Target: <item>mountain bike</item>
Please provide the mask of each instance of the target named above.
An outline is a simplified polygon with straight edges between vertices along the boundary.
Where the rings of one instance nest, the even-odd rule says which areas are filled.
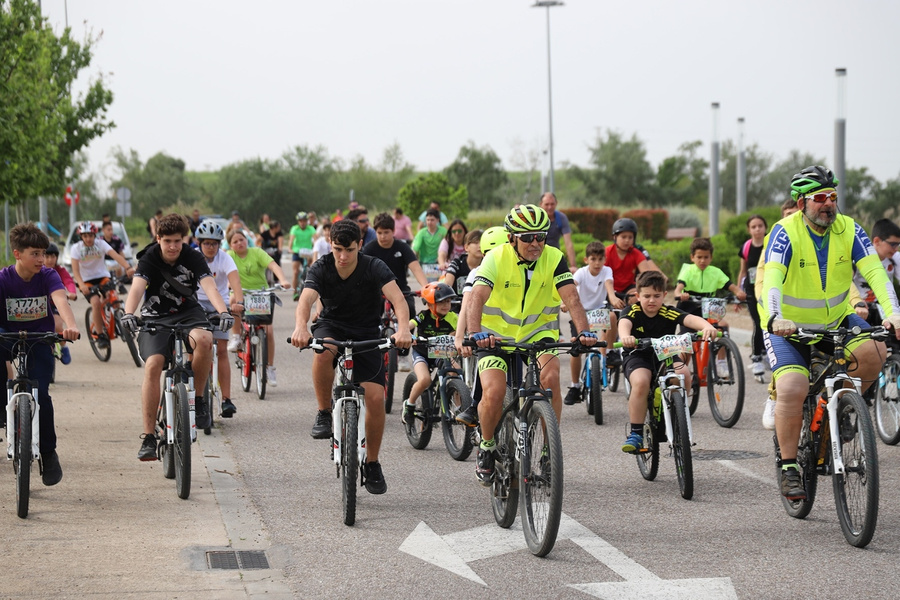
[[[254,372],[256,376],[256,389],[259,400],[265,399],[267,382],[266,368],[268,364],[268,343],[266,326],[272,324],[273,320],[274,305],[282,306],[282,300],[274,293],[282,287],[278,286],[257,290],[244,290],[244,310],[241,326],[240,341],[235,361],[236,367],[240,374],[243,391],[249,392]]]
[[[415,338],[418,344],[427,344],[429,358],[437,359],[436,368],[432,370],[432,382],[416,401],[414,417],[411,421],[405,424],[407,438],[412,447],[420,450],[426,448],[431,438],[434,423],[441,422],[445,445],[451,457],[458,461],[464,461],[471,453],[473,446],[473,436],[470,427],[456,421],[456,416],[471,405],[472,401],[471,393],[460,375],[462,369],[454,364],[454,359],[458,358],[454,343],[454,336],[447,335],[428,338],[422,337]],[[403,387],[403,401],[409,398],[411,390],[418,377],[414,370],[408,374]]]
[[[66,339],[54,332],[37,332],[15,331],[12,332],[0,332],[0,339],[11,345],[12,364],[15,371],[15,378],[7,381],[7,401],[4,418],[6,425],[7,447],[7,459],[13,462],[13,469],[16,479],[16,513],[21,518],[27,518],[30,499],[30,479],[33,461],[37,459],[40,472],[43,473],[43,464],[40,452],[40,428],[38,392],[38,382],[28,378],[28,350],[37,343],[52,345]]]
[[[870,398],[874,408],[875,422],[878,434],[882,441],[889,445],[896,445],[900,440],[900,393],[898,393],[898,384],[900,384],[900,342],[893,336],[889,336],[885,341],[888,347],[888,355],[881,370],[878,380],[869,389],[864,397],[868,404]],[[870,318],[869,322],[883,322],[885,317],[882,307],[877,301],[869,303]]]
[[[210,427],[203,429],[204,434],[210,435],[215,421],[216,416],[221,414],[221,405],[223,400],[218,373],[218,352],[217,341],[214,336],[213,343],[213,350],[209,376],[203,391],[203,397],[209,410],[210,422]],[[216,322],[217,312],[207,313],[207,318]]]
[[[378,350],[386,351],[394,344],[391,339],[380,339],[361,341],[338,341],[331,339],[314,338],[308,347],[318,352],[323,352],[331,347],[338,347],[338,367],[335,372],[335,384],[333,389],[332,412],[333,425],[332,458],[335,464],[337,477],[341,479],[343,519],[344,524],[349,526],[355,523],[356,513],[357,475],[362,480],[366,456],[365,435],[365,394],[362,386],[352,383],[353,359],[354,351],[359,352]]]
[[[530,551],[537,556],[546,556],[555,544],[560,522],[563,497],[563,458],[559,425],[551,403],[551,392],[540,386],[540,367],[537,361],[538,354],[548,350],[564,348],[574,352],[583,348],[579,343],[543,341],[523,343],[497,339],[495,348],[513,355],[521,355],[525,360],[525,372],[523,378],[511,373],[512,381],[519,380],[515,393],[507,395],[494,437],[496,442],[494,476],[491,491],[491,504],[495,519],[500,527],[509,528],[515,519],[518,504],[521,508],[524,536]],[[475,348],[475,342],[466,339],[463,344]],[[518,361],[510,360],[515,365]]]
[[[392,346],[384,355],[385,375],[386,379],[385,390],[385,397],[384,401],[386,414],[390,414],[392,409],[396,374],[398,370],[399,350]],[[392,305],[388,299],[384,298],[384,307],[379,326],[379,337],[385,339],[390,339],[397,331],[397,319]],[[419,296],[419,291],[407,291],[403,293],[404,297],[410,297]],[[414,316],[410,314],[410,319]]]
[[[695,414],[698,405],[701,387],[706,387],[710,407],[713,418],[721,426],[727,428],[733,427],[738,421],[742,413],[745,391],[745,375],[740,351],[737,345],[718,324],[724,318],[728,300],[724,298],[710,298],[691,295],[691,299],[701,305],[703,318],[720,329],[722,335],[714,340],[706,341],[701,339],[694,341],[692,364],[692,385],[690,405],[690,415]],[[721,372],[717,362],[724,360],[726,369]]]
[[[831,475],[837,512],[843,534],[848,543],[857,547],[865,547],[873,537],[877,520],[879,492],[878,458],[874,431],[867,407],[861,396],[861,380],[847,373],[846,344],[860,335],[873,339],[885,339],[889,334],[883,327],[865,328],[839,328],[834,329],[799,329],[790,338],[802,341],[828,339],[833,343],[834,351],[822,369],[810,369],[810,388],[803,405],[803,419],[797,455],[797,464],[807,497],[800,500],[781,499],[787,513],[794,518],[804,519],[812,509],[817,489],[817,475]],[[773,436],[776,460],[776,481],[780,484],[782,465],[777,436]]]
[[[683,375],[675,371],[674,360],[693,351],[693,345],[700,335],[693,332],[677,335],[670,335],[659,338],[644,338],[637,340],[636,349],[652,348],[661,363],[655,380],[651,384],[648,396],[648,410],[643,427],[643,447],[635,452],[639,469],[645,480],[653,481],[658,473],[660,443],[668,441],[671,454],[674,458],[681,496],[685,499],[692,499],[694,485],[691,447],[694,443]],[[622,347],[620,342],[616,342],[615,347]]]
[[[100,361],[107,362],[111,355],[111,342],[118,337],[125,341],[135,365],[139,368],[143,367],[143,362],[138,349],[135,335],[121,327],[121,319],[124,314],[123,303],[117,292],[117,288],[120,284],[120,280],[112,275],[107,282],[99,286],[90,286],[90,296],[101,295],[101,319],[104,331],[96,333],[106,336],[107,340],[105,347],[100,347],[98,338],[92,333],[88,338],[92,349],[95,355]],[[92,307],[88,306],[85,316],[86,331],[93,332]]]

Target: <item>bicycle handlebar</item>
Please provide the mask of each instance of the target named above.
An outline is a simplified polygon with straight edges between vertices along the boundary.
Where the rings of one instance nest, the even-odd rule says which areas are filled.
[[[326,349],[325,344],[335,346],[340,349],[350,348],[358,352],[367,351],[375,349],[383,350],[387,350],[393,347],[393,340],[380,338],[368,340],[335,340],[331,338],[313,338],[310,343],[306,348],[300,348],[301,351],[305,349],[312,349],[318,352],[322,352]],[[292,344],[291,338],[287,338],[287,343]]]
[[[533,351],[539,351],[560,348],[568,348],[571,355],[577,355],[589,352],[595,348],[607,347],[606,340],[598,340],[594,346],[585,346],[579,342],[553,342],[542,340],[534,342],[518,342],[495,338],[495,343],[494,347],[517,352],[527,353]],[[477,343],[473,340],[464,338],[462,346],[477,348]]]
[[[40,332],[18,331],[12,331],[10,332],[0,332],[0,339],[12,341],[39,342],[50,344],[60,342],[72,342],[75,340],[69,340],[55,332]],[[75,339],[80,339],[80,335]]]
[[[825,337],[835,340],[840,340],[865,334],[868,334],[872,339],[879,340],[887,339],[890,335],[888,330],[882,326],[864,328],[857,326],[849,328],[843,327],[833,329],[811,328],[798,328],[796,332],[787,337],[798,340],[810,340]]]
[[[636,338],[637,343],[634,348],[637,349],[643,349],[651,347],[653,339],[660,339],[658,338],[648,338]],[[688,334],[692,337],[693,341],[699,341],[703,339],[701,333],[697,332]],[[613,348],[624,348],[623,343],[624,342],[618,341],[613,344]],[[717,338],[722,338],[724,334],[722,331],[717,331]]]

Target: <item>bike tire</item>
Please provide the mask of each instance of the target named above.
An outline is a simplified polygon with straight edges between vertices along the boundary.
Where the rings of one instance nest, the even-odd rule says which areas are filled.
[[[745,375],[740,352],[735,342],[729,338],[722,338],[710,343],[710,359],[708,365],[707,388],[709,402],[713,418],[721,427],[731,428],[738,422],[743,408],[745,392]],[[719,348],[724,348],[729,373],[717,373],[715,363]]]
[[[897,386],[900,381],[900,356],[893,354],[887,358],[881,372],[881,376],[875,385],[874,397],[875,421],[879,437],[885,444],[896,445],[900,440],[900,393],[898,393]]]
[[[121,324],[122,317],[124,316],[124,311],[121,309],[117,309],[114,314],[115,316],[116,329],[117,335],[125,341],[136,367],[141,368],[145,365],[140,355],[136,339],[136,335],[132,332],[126,330]]]
[[[816,404],[816,398],[806,398],[803,407],[801,433],[798,445],[797,462],[798,469],[807,495],[807,499],[799,500],[790,500],[781,495],[782,504],[789,516],[799,519],[805,518],[810,512],[814,504],[817,488],[817,471],[819,436],[813,435],[810,429],[813,411]],[[780,490],[781,480],[781,454],[776,435],[773,435],[776,459],[776,484]],[[821,426],[827,430],[827,412]]]
[[[14,467],[16,478],[16,498],[17,516],[24,519],[28,516],[30,497],[30,483],[33,457],[32,452],[32,397],[23,395],[18,398],[15,408],[16,444],[14,448]],[[18,391],[23,392],[25,386],[17,386]]]
[[[167,441],[167,425],[165,407],[165,393],[163,392],[158,406],[156,424],[156,434],[158,442],[158,451],[162,466],[162,472],[165,479],[174,479],[175,475],[174,454]]]
[[[618,366],[609,366],[607,362],[607,375],[608,387],[609,391],[614,393],[618,391],[620,379],[621,368]]]
[[[589,363],[591,384],[589,392],[590,402],[593,407],[593,411],[594,421],[596,425],[603,425],[603,414],[602,385],[602,364],[601,357],[596,354],[589,355]]]
[[[644,451],[636,453],[636,458],[640,473],[645,480],[649,481],[653,481],[656,477],[658,473],[659,459],[659,442],[658,429],[660,425],[658,421],[652,417],[651,412],[653,410],[652,397],[651,395],[651,403],[645,416],[643,429]]]
[[[175,389],[174,442],[172,451],[175,467],[176,492],[179,498],[184,499],[189,498],[191,487],[191,443],[192,439],[190,423],[190,415],[188,391],[185,383],[177,383]]]
[[[494,479],[491,488],[491,502],[493,514],[498,525],[502,528],[509,528],[513,523],[515,519],[519,501],[519,494],[518,463],[515,457],[516,449],[516,432],[513,414],[509,412],[503,417],[496,430],[495,467]]]
[[[250,336],[242,333],[241,343],[243,344],[243,352],[239,351],[237,358],[237,366],[240,373],[243,392],[249,392],[252,380],[252,369],[253,365],[252,360],[252,346],[250,342]]]
[[[257,337],[258,341],[255,347],[255,358],[256,384],[258,399],[264,400],[266,395],[267,381],[268,350],[267,341],[267,332],[265,327],[261,327],[256,330],[255,334]]]
[[[563,496],[563,462],[561,438],[557,419],[549,402],[537,401],[532,404],[527,416],[527,437],[523,449],[530,458],[527,471],[520,464],[520,507],[525,538],[531,552],[538,557],[546,556],[555,544],[560,524]]]
[[[867,407],[862,397],[854,391],[842,394],[838,402],[838,427],[841,453],[844,463],[844,474],[833,474],[832,481],[836,507],[843,534],[850,545],[861,548],[867,546],[873,537],[877,523],[879,496],[879,468],[875,435]]]
[[[697,361],[696,344],[695,345],[695,352],[691,356],[692,366],[691,364],[692,372],[691,399],[689,409],[689,414],[693,417],[699,405],[701,382],[701,378]]]
[[[85,331],[88,332],[87,336],[92,350],[95,355],[100,361],[105,362],[109,361],[111,354],[111,344],[108,339],[106,348],[100,348],[98,345],[98,340],[91,334],[92,330],[92,320],[91,315],[92,309],[88,306],[85,316]]]
[[[434,395],[433,386],[428,388],[420,395],[415,404],[414,417],[404,424],[407,439],[413,448],[419,450],[425,449],[430,441],[433,429]],[[405,403],[417,379],[416,372],[412,371],[408,374],[403,387],[404,404],[402,411],[406,410]]]
[[[360,474],[359,457],[357,449],[359,424],[358,419],[358,407],[353,401],[344,401],[342,419],[343,423],[342,440],[341,473],[343,522],[349,527],[355,524],[357,492],[357,478]]]
[[[385,381],[385,394],[384,401],[386,414],[390,414],[392,409],[396,374],[398,370],[398,352],[396,348],[390,348],[384,355]],[[390,327],[384,328],[383,338],[389,338],[396,332]]]
[[[441,421],[445,445],[451,457],[457,461],[465,461],[472,452],[473,446],[468,426],[456,421],[456,415],[468,408],[472,402],[470,390],[461,379],[451,378],[446,381],[446,396],[442,400],[442,412]]]
[[[692,458],[687,420],[688,416],[684,398],[681,391],[672,390],[669,395],[673,411],[672,418],[673,440],[671,440],[676,466],[676,472],[682,497],[687,500],[692,499],[694,486]]]

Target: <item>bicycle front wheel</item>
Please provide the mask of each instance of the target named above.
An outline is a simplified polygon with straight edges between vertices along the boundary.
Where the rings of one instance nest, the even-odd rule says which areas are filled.
[[[843,394],[838,402],[838,431],[840,439],[840,451],[844,464],[844,474],[833,474],[833,488],[838,515],[843,533],[848,543],[856,547],[865,547],[871,541],[876,527],[879,497],[879,470],[875,436],[867,407],[861,396],[854,392]]]
[[[563,463],[561,439],[558,423],[550,402],[538,401],[533,403],[527,417],[527,436],[523,450],[528,459],[527,463],[523,460],[520,473],[520,499],[523,529],[528,547],[534,555],[541,557],[546,556],[555,544],[560,522],[563,496]]]
[[[191,434],[189,410],[189,400],[187,386],[183,383],[178,383],[175,388],[174,417],[174,437],[173,454],[175,469],[176,491],[179,498],[186,499],[190,496],[191,482]]]
[[[121,325],[121,320],[124,314],[123,309],[117,309],[115,313],[116,329],[117,335],[125,341],[136,367],[141,368],[145,365],[144,364],[139,352],[136,340],[136,335],[132,332],[128,331],[123,327]]]
[[[385,381],[385,413],[390,415],[392,408],[396,373],[398,369],[398,352],[396,348],[389,348],[384,355]],[[389,327],[384,329],[383,338],[389,338],[396,332]]]
[[[722,338],[710,344],[710,359],[708,363],[707,389],[709,403],[713,417],[720,426],[727,428],[734,426],[740,418],[744,402],[745,382],[745,375],[739,350],[734,341],[729,338]],[[726,371],[720,372],[716,365],[719,360],[716,355],[724,350]]]
[[[599,425],[603,424],[602,380],[602,363],[601,358],[597,353],[592,353],[589,357],[590,380],[589,401],[593,408],[593,413],[595,424]]]
[[[897,389],[900,382],[900,356],[893,354],[887,358],[874,391],[875,417],[878,434],[882,441],[889,445],[896,445],[900,440],[900,390]]]
[[[429,387],[416,400],[413,417],[408,418],[404,428],[410,445],[417,450],[421,450],[427,447],[432,435],[433,387]],[[402,409],[406,413],[406,400],[409,396],[412,388],[417,379],[414,371],[408,374],[403,386],[404,405]]]
[[[350,400],[345,400],[343,404],[343,427],[341,432],[342,440],[341,472],[343,519],[344,524],[350,526],[354,524],[356,513],[357,479],[360,473],[359,456],[357,452],[358,434],[358,406]]]
[[[674,390],[670,392],[670,400],[673,408],[672,421],[673,438],[671,442],[676,465],[676,469],[681,495],[685,499],[691,499],[693,495],[693,477],[692,458],[687,420],[688,419],[684,396],[681,391]]]
[[[242,346],[237,354],[237,367],[240,373],[242,388],[244,392],[249,392],[251,386],[253,361],[252,360],[252,347],[249,336],[246,331],[242,333],[241,342]]]
[[[519,482],[517,473],[516,448],[516,431],[512,413],[506,413],[495,431],[495,471],[491,491],[491,504],[495,519],[498,525],[503,528],[509,528],[515,520],[519,498]]]
[[[255,360],[256,382],[257,393],[260,400],[265,399],[267,383],[268,347],[267,344],[267,332],[265,327],[259,327],[255,332],[258,341],[255,347]]]
[[[23,395],[18,397],[15,410],[16,443],[14,449],[14,467],[16,478],[16,495],[17,515],[21,518],[26,518],[28,514],[30,497],[30,480],[32,461],[32,400],[30,396]],[[24,386],[20,386],[18,391],[24,391]]]
[[[473,449],[472,440],[469,434],[469,427],[457,421],[456,416],[471,405],[472,399],[468,388],[461,379],[452,378],[446,381],[446,395],[442,401],[442,414],[441,419],[445,445],[449,453],[454,460],[463,461],[467,459]]]
[[[99,339],[94,337],[92,333],[93,329],[92,322],[92,308],[88,306],[85,316],[85,325],[91,348],[95,355],[100,361],[105,362],[109,361],[111,354],[111,344],[107,338],[105,348],[101,348],[98,343]],[[101,333],[106,336],[105,328]]]

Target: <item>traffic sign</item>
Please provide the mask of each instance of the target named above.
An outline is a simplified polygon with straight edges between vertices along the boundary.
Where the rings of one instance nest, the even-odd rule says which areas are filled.
[[[116,189],[116,195],[117,199],[123,202],[128,202],[132,196],[130,189],[126,187],[121,187]]]

